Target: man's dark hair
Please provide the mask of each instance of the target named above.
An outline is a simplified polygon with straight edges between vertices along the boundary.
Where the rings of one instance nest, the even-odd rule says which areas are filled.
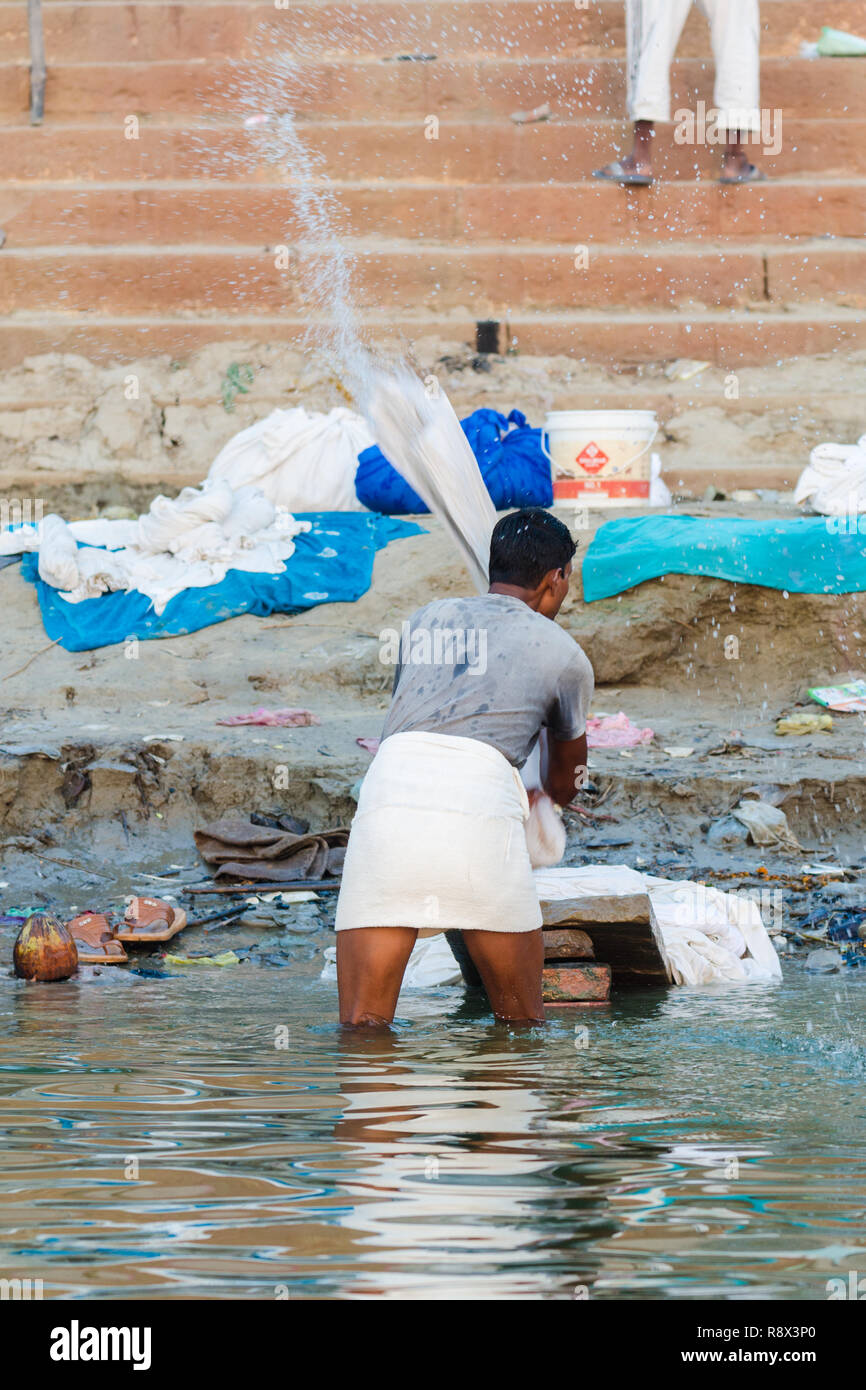
[[[525,508],[507,515],[497,522],[491,537],[489,583],[509,584],[533,591],[549,571],[566,567],[576,552],[576,546],[567,527],[548,511],[541,508]]]

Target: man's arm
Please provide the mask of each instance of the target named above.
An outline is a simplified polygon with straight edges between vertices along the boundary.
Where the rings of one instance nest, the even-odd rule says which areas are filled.
[[[586,779],[587,759],[587,738],[585,732],[577,738],[570,740],[558,740],[552,737],[548,738],[548,756],[547,767],[543,776],[544,788],[557,805],[566,806],[571,803],[578,789]]]

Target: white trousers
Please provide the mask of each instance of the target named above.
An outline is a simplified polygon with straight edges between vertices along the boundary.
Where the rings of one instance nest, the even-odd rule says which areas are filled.
[[[715,65],[714,105],[718,112],[717,127],[729,131],[742,130],[751,132],[760,130],[759,101],[759,0],[695,0],[709,21]],[[628,113],[631,121],[670,122],[670,67],[693,0],[626,0],[628,76]]]

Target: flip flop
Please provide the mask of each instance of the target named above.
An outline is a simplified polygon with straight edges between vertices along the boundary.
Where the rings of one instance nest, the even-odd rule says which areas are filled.
[[[149,897],[135,897],[130,902],[126,910],[123,923],[116,933],[116,939],[121,942],[130,943],[144,942],[148,943],[169,941],[183,929],[187,921],[186,912],[182,909],[173,907],[168,901]]]
[[[625,170],[621,162],[617,161],[610,165],[598,170],[593,171],[592,177],[616,183],[622,186],[651,186],[654,180],[652,175],[633,173]]]
[[[129,958],[121,943],[116,938],[113,927],[104,913],[83,912],[67,922],[66,926],[75,941],[80,962],[90,964],[118,964],[127,962]]]
[[[717,181],[721,185],[731,185],[761,182],[766,181],[767,175],[755,165],[749,163],[748,170],[743,174],[733,178],[728,178],[721,175]]]

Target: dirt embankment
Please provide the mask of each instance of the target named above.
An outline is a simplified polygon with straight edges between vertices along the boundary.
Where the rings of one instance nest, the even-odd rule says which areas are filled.
[[[237,342],[211,346],[180,360],[161,355],[107,366],[73,354],[44,354],[6,372],[0,385],[0,495],[42,499],[45,509],[83,516],[107,505],[128,505],[144,511],[157,491],[173,492],[202,480],[217,452],[234,434],[275,409],[303,405],[314,411],[353,403],[333,365],[322,354],[269,344]],[[615,370],[560,357],[478,357],[463,344],[425,338],[409,346],[421,375],[435,374],[461,417],[479,407],[523,410],[532,425],[541,425],[548,409],[647,408],[657,411],[661,424],[658,446],[667,480],[676,494],[700,496],[707,484],[790,488],[806,463],[810,449],[826,438],[852,442],[863,432],[862,381],[866,352],[799,359],[729,373],[714,367],[678,380],[676,364],[622,365]]]
[[[3,868],[18,860],[8,842],[23,840],[47,855],[86,855],[89,863],[149,862],[191,855],[191,828],[227,811],[285,808],[319,825],[347,820],[353,809],[352,789],[369,762],[354,740],[379,733],[393,674],[380,660],[380,633],[432,597],[466,591],[468,581],[437,525],[427,534],[394,543],[376,557],[373,587],[358,603],[325,605],[297,617],[238,618],[184,637],[139,643],[135,657],[120,645],[77,655],[48,644],[32,587],[14,565],[0,572],[4,633],[0,681],[0,821],[7,844]],[[804,847],[861,852],[866,790],[863,720],[838,716],[833,733],[788,740],[774,735],[775,717],[804,697],[808,685],[865,674],[866,596],[793,596],[711,580],[672,576],[588,606],[575,591],[561,619],[584,645],[597,671],[596,713],[624,711],[658,735],[646,748],[593,752],[592,773],[608,791],[604,809],[628,830],[626,854],[716,856],[704,829],[753,785],[775,788]],[[295,729],[218,726],[216,719],[257,706],[305,705],[319,716],[321,725]],[[607,827],[573,825],[574,844],[591,846]],[[727,659],[724,640],[734,635],[740,645],[737,659]],[[670,746],[694,748],[686,759],[665,752]]]

